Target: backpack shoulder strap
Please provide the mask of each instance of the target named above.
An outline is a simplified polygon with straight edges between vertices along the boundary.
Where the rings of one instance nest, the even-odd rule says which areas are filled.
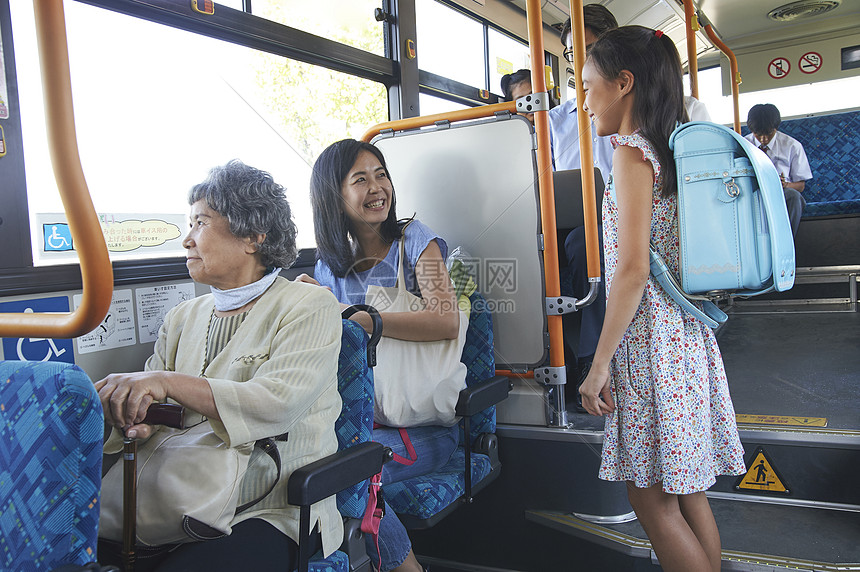
[[[682,290],[660,255],[653,246],[649,247],[651,273],[665,291],[687,312],[714,330],[727,321],[727,315],[715,304],[709,300],[699,300],[702,304],[701,311]]]

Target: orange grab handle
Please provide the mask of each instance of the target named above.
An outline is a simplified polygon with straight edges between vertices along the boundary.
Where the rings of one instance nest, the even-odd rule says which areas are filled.
[[[698,29],[698,23],[695,9],[693,5],[693,0],[684,0],[687,45],[688,65],[690,80],[691,95],[698,100],[699,96],[697,72],[698,70],[697,63],[697,54],[695,33]]]
[[[106,315],[110,305],[113,291],[113,273],[104,237],[81,168],[76,139],[64,14],[62,0],[34,0],[34,4],[45,102],[49,146],[55,175],[76,250],[79,254],[83,287],[82,302],[76,311],[66,314],[35,314],[16,313],[0,314],[0,337],[76,337],[91,331],[99,325]]]
[[[704,28],[705,32],[711,40],[728,58],[730,62],[731,81],[733,104],[733,128],[739,134],[741,133],[739,109],[739,85],[741,81],[736,57],[730,48],[724,44],[714,31],[712,26],[709,22]]]

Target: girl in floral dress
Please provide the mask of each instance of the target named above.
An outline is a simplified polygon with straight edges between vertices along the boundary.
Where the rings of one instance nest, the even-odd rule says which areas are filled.
[[[674,272],[678,270],[677,193],[675,166],[667,142],[677,123],[686,121],[680,60],[672,40],[660,32],[636,25],[608,31],[592,46],[581,76],[586,93],[584,107],[595,122],[597,136],[614,135],[613,169],[603,201],[603,236],[605,255],[607,305],[605,319],[592,367],[580,390],[584,406],[592,415],[607,415],[600,473],[602,479],[627,482],[629,499],[665,571],[720,571],[721,551],[719,534],[704,491],[713,485],[717,474],[743,474],[744,462],[722,360],[713,331],[686,312],[650,277],[649,243],[653,244]]]

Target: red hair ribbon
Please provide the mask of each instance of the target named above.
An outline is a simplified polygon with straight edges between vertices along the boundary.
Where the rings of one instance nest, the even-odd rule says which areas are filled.
[[[660,30],[655,30],[654,34],[655,34],[656,38],[657,36],[658,38],[663,36],[663,32]]]

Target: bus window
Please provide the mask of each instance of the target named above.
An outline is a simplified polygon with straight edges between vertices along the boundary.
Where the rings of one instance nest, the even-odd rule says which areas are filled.
[[[741,122],[745,123],[747,111],[756,103],[772,103],[778,107],[783,118],[857,108],[857,94],[860,89],[860,77],[845,78],[746,93],[740,92],[739,103]],[[731,124],[733,120],[732,95],[723,96],[721,67],[698,70],[699,93],[700,99],[706,106],[713,121],[724,124]],[[684,75],[685,93],[689,92],[688,76]]]
[[[331,142],[348,136],[359,137],[370,126],[388,119],[386,89],[382,84],[76,2],[68,2],[65,7],[78,141],[83,169],[114,260],[184,255],[181,240],[187,228],[186,190],[204,178],[209,168],[236,158],[269,172],[286,187],[299,230],[298,247],[314,247],[308,190],[310,167],[317,154]],[[16,2],[11,7],[26,159],[25,163],[34,265],[76,262],[66,230],[47,149],[40,81],[31,3]]]
[[[434,0],[416,0],[415,5],[417,29],[417,42],[418,64],[420,69],[481,89],[488,89],[485,72],[483,24]],[[421,114],[428,114],[422,107]],[[452,42],[452,37],[458,40]],[[493,85],[488,88],[493,91]]]
[[[501,94],[501,77],[506,74],[512,73],[520,69],[531,69],[530,58],[530,53],[528,45],[515,39],[492,28],[488,28],[488,34],[490,91]]]
[[[465,109],[470,107],[447,99],[424,93],[419,93],[419,104],[422,115],[430,115]]]
[[[384,55],[383,25],[374,19],[374,10],[380,6],[379,0],[316,0],[313,4],[313,9],[308,9],[307,0],[254,0],[251,9],[253,14],[319,36],[355,47],[379,55]]]

